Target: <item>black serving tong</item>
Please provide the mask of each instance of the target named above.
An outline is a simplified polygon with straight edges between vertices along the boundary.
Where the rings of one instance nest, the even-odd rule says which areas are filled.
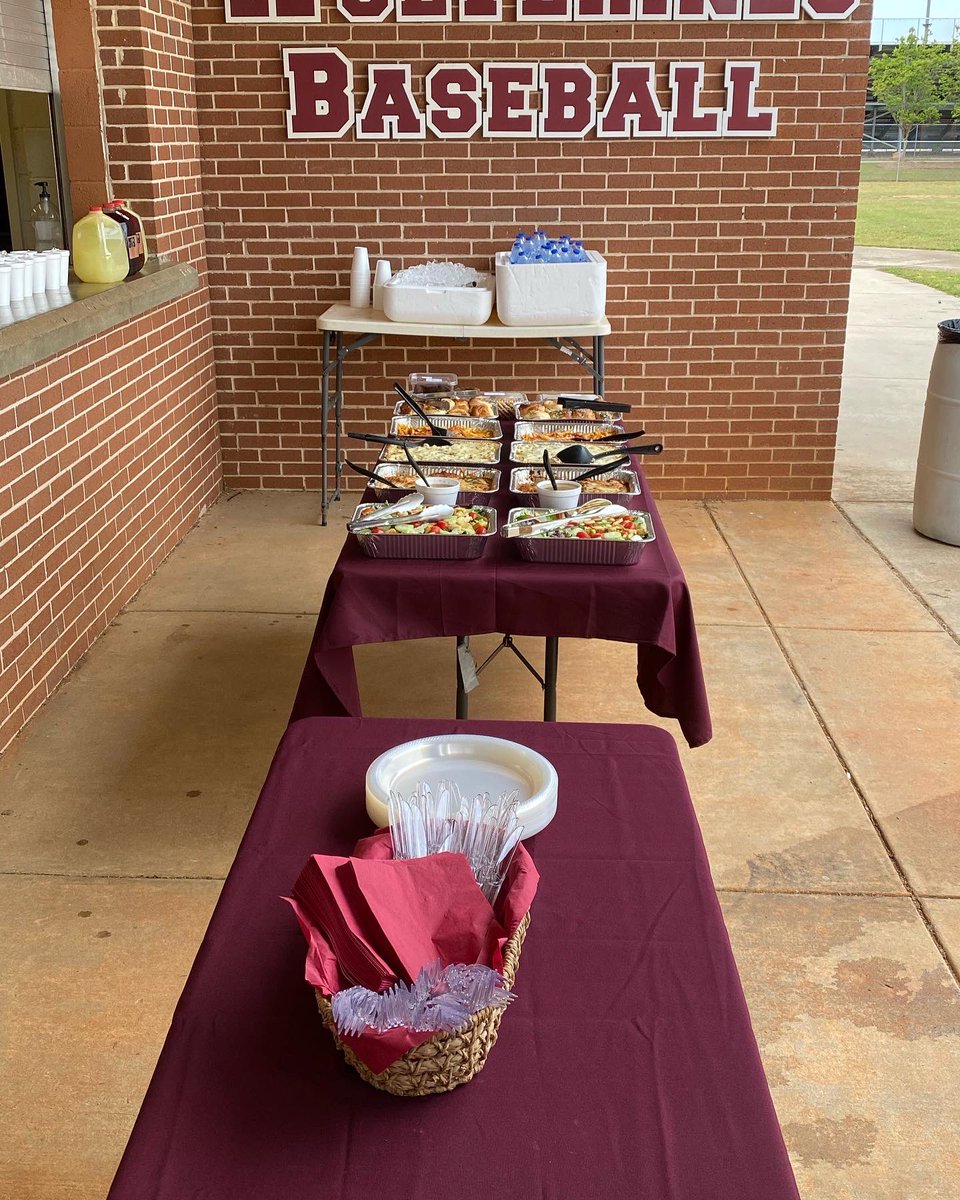
[[[348,460],[344,460],[346,465],[354,471],[359,474],[366,477],[372,481],[388,488],[397,489],[398,487],[395,481],[377,474],[375,471],[371,471]]]
[[[662,453],[664,448],[662,443],[657,442],[646,446],[636,447],[622,444],[614,448],[594,454],[582,443],[566,447],[557,454],[557,461],[569,465],[590,465],[601,458],[619,454],[645,454],[656,455]]]
[[[401,446],[408,442],[413,445],[419,445],[424,442],[424,438],[408,439],[403,439],[394,435],[384,435],[368,433],[364,433],[356,431],[347,431],[347,437],[357,440],[373,442],[379,444]]]
[[[552,486],[553,490],[558,490],[558,484],[553,472],[550,460],[550,452],[548,447],[543,453],[543,463],[548,479]]]
[[[580,475],[578,475],[575,482],[579,483],[583,481],[600,475],[610,471],[618,470],[623,467],[629,466],[631,461],[629,456],[624,456],[610,463],[604,463],[589,470]]]
[[[587,400],[582,397],[560,395],[557,400],[561,407],[570,409],[585,408],[594,411],[610,411],[624,413],[632,411],[632,406],[627,404],[609,402],[601,397],[600,400]]]
[[[644,436],[646,432],[644,428],[639,430],[630,432],[622,430],[618,430],[591,440],[589,444],[594,446],[598,443],[610,442],[623,440],[628,441]]]
[[[373,442],[379,444],[401,447],[409,462],[418,476],[427,484],[427,478],[416,463],[409,451],[409,446],[413,445],[432,444],[426,439],[421,438],[415,439],[402,439],[398,437],[374,434],[347,431],[347,437],[357,440]]]
[[[446,437],[443,428],[435,425],[425,411],[419,404],[399,383],[394,383],[394,389],[409,406],[413,411],[426,425],[430,431],[431,436],[425,439],[426,444],[435,446],[440,445],[446,446],[451,444],[450,439]]]
[[[402,443],[405,456],[417,476],[422,480],[425,485],[430,486],[428,478],[423,472],[412,455],[406,442]]]

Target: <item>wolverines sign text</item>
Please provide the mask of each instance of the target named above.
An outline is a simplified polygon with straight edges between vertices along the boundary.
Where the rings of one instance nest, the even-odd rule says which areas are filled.
[[[416,90],[410,63],[369,63],[363,100],[356,98],[354,69],[350,60],[335,46],[308,44],[283,48],[283,69],[289,91],[287,134],[296,139],[339,139],[353,130],[358,139],[382,140],[473,137],[578,139],[593,131],[598,138],[703,137],[772,137],[777,131],[777,109],[757,104],[761,82],[759,61],[726,61],[722,80],[709,81],[715,90],[721,83],[726,97],[721,105],[704,105],[705,62],[684,60],[667,63],[665,82],[657,89],[657,63],[650,61],[613,62],[603,97],[598,97],[598,74],[583,61],[448,63],[434,65]],[[517,21],[557,22],[704,20],[739,21],[844,20],[854,12],[860,0],[515,0]],[[348,22],[452,22],[493,23],[503,21],[503,0],[457,0],[456,16],[453,0],[336,0],[336,8]],[[319,21],[318,0],[225,0],[227,20],[252,23]]]

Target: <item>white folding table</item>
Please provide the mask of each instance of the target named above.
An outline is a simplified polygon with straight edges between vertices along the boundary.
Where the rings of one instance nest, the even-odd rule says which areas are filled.
[[[356,309],[342,303],[330,306],[317,321],[323,340],[321,385],[322,419],[322,457],[321,524],[326,525],[329,505],[341,498],[342,453],[343,363],[349,354],[382,337],[446,338],[460,341],[484,339],[542,340],[568,357],[592,376],[593,392],[603,395],[604,389],[604,339],[611,332],[608,321],[587,325],[513,327],[503,325],[495,314],[483,325],[466,326],[460,325],[403,323],[390,320],[382,312],[372,309]],[[329,480],[329,441],[331,414],[334,433],[334,468],[332,489]]]

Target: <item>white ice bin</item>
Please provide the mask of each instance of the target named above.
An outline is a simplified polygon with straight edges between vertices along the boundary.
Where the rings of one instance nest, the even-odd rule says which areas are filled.
[[[477,286],[443,286],[404,283],[401,277],[395,276],[383,286],[383,306],[386,317],[395,322],[434,325],[483,325],[488,321],[493,310],[495,282],[491,274],[485,272]]]
[[[523,327],[550,325],[590,325],[603,321],[605,313],[607,263],[597,252],[589,251],[587,261],[576,263],[547,263],[511,264],[509,251],[496,254],[496,288],[497,310],[500,321],[506,326]]]

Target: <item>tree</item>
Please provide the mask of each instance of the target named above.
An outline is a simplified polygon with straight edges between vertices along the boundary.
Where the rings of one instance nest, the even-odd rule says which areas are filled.
[[[910,133],[920,124],[938,120],[943,107],[957,103],[955,63],[956,55],[942,46],[920,42],[912,29],[892,51],[871,60],[869,70],[870,81],[874,95],[890,112],[899,128],[898,163],[898,178],[905,145]]]

